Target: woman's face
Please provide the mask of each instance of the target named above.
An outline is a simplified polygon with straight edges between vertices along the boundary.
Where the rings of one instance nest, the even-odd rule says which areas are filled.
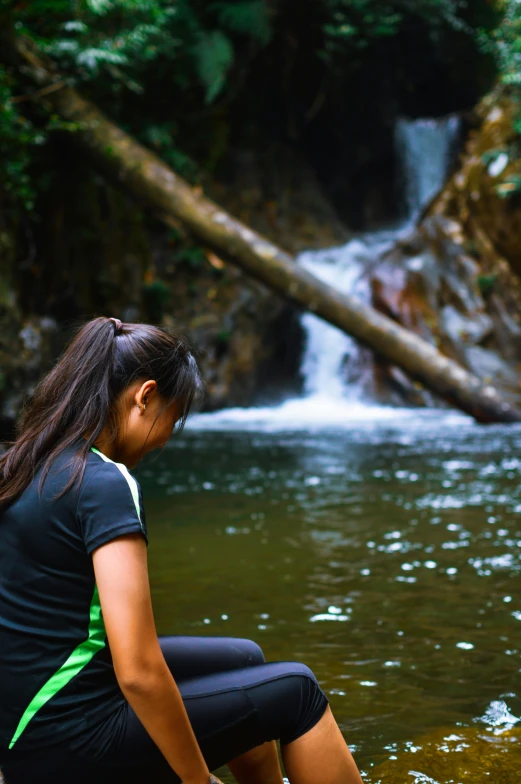
[[[171,436],[176,423],[183,416],[184,406],[184,401],[178,400],[168,404],[159,395],[155,381],[136,382],[126,393],[125,408],[129,409],[128,416],[123,415],[117,445],[117,460],[122,462],[130,468],[135,466],[144,455],[153,450],[165,446]]]

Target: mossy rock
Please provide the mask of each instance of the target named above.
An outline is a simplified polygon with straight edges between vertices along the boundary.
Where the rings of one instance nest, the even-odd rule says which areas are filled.
[[[420,738],[406,751],[376,767],[369,777],[368,784],[519,784],[521,780],[521,730],[509,730],[498,733],[482,728],[462,728],[458,727],[441,729]]]

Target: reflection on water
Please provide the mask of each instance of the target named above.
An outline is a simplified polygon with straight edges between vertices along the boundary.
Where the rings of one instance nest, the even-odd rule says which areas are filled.
[[[492,711],[514,724],[521,712],[517,688],[521,642],[521,599],[518,588],[521,563],[521,493],[521,430],[516,427],[479,427],[460,415],[416,414],[404,418],[344,422],[341,426],[266,426],[245,416],[238,430],[226,430],[231,421],[198,419],[157,458],[150,460],[139,470],[148,513],[151,570],[158,627],[161,633],[228,634],[255,638],[270,659],[301,659],[314,669],[361,767],[369,773],[373,766],[410,752],[417,738],[443,728],[470,728]],[[431,773],[414,768],[418,782]]]

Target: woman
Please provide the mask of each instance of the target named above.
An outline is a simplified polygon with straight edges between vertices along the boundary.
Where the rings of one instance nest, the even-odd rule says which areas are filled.
[[[222,638],[157,637],[151,604],[146,555],[147,534],[139,487],[128,471],[147,453],[167,443],[176,424],[182,427],[201,384],[195,360],[182,342],[160,328],[98,317],[82,328],[55,367],[39,385],[24,416],[18,439],[0,459],[0,764],[7,784],[57,784],[61,782],[182,782],[186,784],[219,783],[209,771],[227,763],[240,784],[282,784],[275,742],[279,738],[286,772],[292,784],[361,784],[357,769],[311,670],[298,663],[266,663],[258,646],[250,641]]]

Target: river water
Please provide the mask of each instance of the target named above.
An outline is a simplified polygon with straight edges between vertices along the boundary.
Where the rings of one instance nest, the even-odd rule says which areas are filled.
[[[482,427],[463,415],[449,411],[382,408],[370,404],[373,378],[370,357],[352,339],[309,313],[303,317],[306,345],[302,362],[303,396],[272,408],[238,409],[194,417],[182,435],[174,437],[158,459],[146,461],[140,471],[148,512],[152,585],[159,633],[247,636],[260,642],[268,660],[302,660],[315,671],[368,783],[381,784],[520,784],[521,754],[512,753],[515,738],[508,734],[521,716],[521,697],[518,693],[521,643],[521,598],[518,591],[521,562],[521,427]],[[328,283],[368,301],[370,293],[364,271],[442,185],[460,128],[456,117],[400,122],[396,131],[405,184],[406,220],[396,228],[364,235],[341,248],[303,254],[299,262]],[[508,751],[508,772],[502,761]]]
[[[160,633],[236,635],[257,639],[269,659],[302,660],[314,669],[358,762],[370,781],[373,765],[414,751],[417,738],[440,728],[482,727],[483,723],[515,724],[521,712],[518,690],[521,642],[521,598],[518,591],[521,560],[521,428],[500,426],[483,427],[456,413],[373,408],[354,404],[335,410],[316,401],[287,404],[278,409],[199,416],[156,459],[146,461],[140,472],[148,514],[153,595]],[[395,781],[447,783],[460,778],[399,778]],[[508,783],[521,781],[521,766],[518,777],[501,779]]]

